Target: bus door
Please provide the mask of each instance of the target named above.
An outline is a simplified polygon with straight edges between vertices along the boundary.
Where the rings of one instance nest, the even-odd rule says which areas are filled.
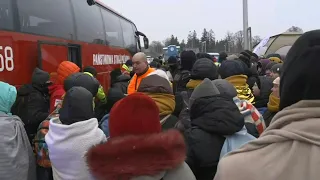
[[[81,70],[82,66],[81,55],[81,46],[76,44],[73,44],[58,42],[38,41],[38,52],[39,50],[38,59],[38,66],[43,70],[51,74],[56,72],[57,69],[59,64],[63,61],[67,60],[73,62],[78,65]]]

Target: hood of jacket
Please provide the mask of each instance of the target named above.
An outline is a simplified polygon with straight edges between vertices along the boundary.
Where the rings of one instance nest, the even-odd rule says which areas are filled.
[[[192,68],[197,59],[196,54],[192,51],[184,51],[182,52],[181,53],[181,70],[186,70],[191,71]]]
[[[32,75],[32,86],[39,91],[46,94],[50,93],[48,88],[51,83],[50,81],[50,77],[49,73],[42,70],[38,68],[35,68]]]
[[[155,134],[115,137],[109,139],[106,143],[98,145],[90,149],[87,154],[87,159],[88,165],[93,175],[98,179],[108,179],[112,180],[119,179],[129,179],[141,176],[157,176],[162,173],[172,169],[174,169],[183,164],[186,156],[186,149],[183,137],[178,131],[174,130],[168,130],[170,131]],[[159,177],[160,180],[163,177]]]
[[[232,97],[220,94],[220,92],[216,85],[208,79],[205,79],[193,92],[190,98],[190,113],[191,125],[198,127],[203,130],[207,132],[212,133],[223,135],[231,135],[241,130],[244,125],[244,119],[243,115],[239,112],[238,108],[233,101]]]
[[[42,70],[38,68],[35,68],[34,72],[33,70],[32,79],[32,83],[33,85],[42,86],[46,85],[50,79],[50,77],[49,73]]]
[[[82,87],[88,90],[95,97],[98,92],[98,90],[100,85],[98,81],[93,77],[87,74],[83,73],[76,73],[69,76],[68,77],[64,82],[64,87],[65,91],[67,91],[73,87],[78,86]]]
[[[92,94],[89,91],[82,87],[74,87],[67,91],[65,95],[60,111],[59,109],[60,119],[63,124],[69,125],[78,122],[86,120],[94,117],[93,98]]]
[[[5,114],[2,112],[0,112],[0,130],[1,134],[0,147],[1,151],[0,154],[1,164],[1,168],[0,175],[1,179],[23,179],[27,180],[36,179],[36,167],[35,163],[34,154],[30,145],[28,137],[25,131],[24,124],[18,116],[13,116]],[[1,89],[0,94],[7,92],[5,87],[1,81],[0,86]],[[2,102],[0,102],[0,107],[2,110]],[[0,95],[0,101],[4,100]],[[5,95],[8,96],[8,94]]]
[[[166,79],[158,75],[155,74],[153,75],[148,76],[142,80],[137,91],[139,92],[148,93],[158,93],[169,94],[173,94],[173,91],[171,85],[170,87],[170,82]]]
[[[92,147],[98,144],[104,143],[106,141],[106,137],[102,130],[98,126],[98,122],[96,118],[89,119],[69,125],[61,124],[59,118],[54,118],[50,120],[49,130],[45,137],[45,141],[47,145],[49,153],[50,160],[52,164],[52,168],[53,174],[54,179],[82,180],[92,180],[94,179],[88,169],[85,156],[86,152]]]
[[[16,100],[17,95],[17,91],[15,87],[7,83],[3,82],[0,81],[0,90],[1,88],[0,95],[0,112],[7,114],[11,112],[11,108]]]
[[[296,103],[302,100],[316,100],[320,99],[320,85],[319,70],[320,64],[319,60],[320,52],[320,30],[313,30],[305,33],[298,38],[295,42],[292,47],[287,54],[286,59],[282,67],[281,79],[280,88],[280,110],[286,107]]]

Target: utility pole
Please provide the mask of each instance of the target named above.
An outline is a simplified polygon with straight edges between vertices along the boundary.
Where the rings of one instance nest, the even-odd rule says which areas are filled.
[[[244,49],[249,49],[248,33],[248,0],[243,0],[243,26],[244,42]]]

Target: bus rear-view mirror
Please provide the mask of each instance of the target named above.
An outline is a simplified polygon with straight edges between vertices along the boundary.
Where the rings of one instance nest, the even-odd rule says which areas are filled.
[[[95,0],[87,0],[88,5],[91,6],[95,4]]]
[[[144,48],[147,49],[149,48],[149,39],[146,37],[143,38],[144,44]]]

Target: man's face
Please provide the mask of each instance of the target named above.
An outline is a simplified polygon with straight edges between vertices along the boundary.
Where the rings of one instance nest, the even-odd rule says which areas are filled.
[[[142,59],[137,57],[138,58],[134,58],[132,59],[133,67],[133,71],[138,74],[140,74],[144,73],[144,72],[146,69],[148,65],[147,60]]]
[[[279,92],[279,85],[278,84],[274,84],[273,88],[272,89],[273,95],[279,98],[280,97]]]

